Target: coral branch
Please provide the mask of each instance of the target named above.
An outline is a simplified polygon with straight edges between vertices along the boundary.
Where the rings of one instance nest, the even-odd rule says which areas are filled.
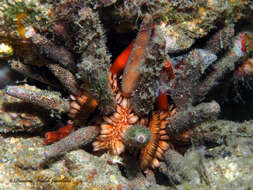
[[[219,60],[212,68],[213,70],[209,76],[204,80],[200,86],[196,89],[195,93],[195,100],[196,102],[200,102],[210,90],[213,86],[215,86],[218,82],[225,74],[234,70],[236,62],[242,57],[243,57],[245,52],[245,48],[243,43],[242,34],[240,34],[234,38],[233,47],[228,51],[226,55]]]
[[[165,152],[164,157],[165,162],[161,163],[160,168],[159,166],[159,171],[165,175],[170,179],[170,181],[177,184],[178,183],[182,183],[183,180],[187,180],[189,177],[188,178],[188,173],[184,170],[185,168],[183,167],[184,161],[184,157],[176,151],[170,149]]]
[[[129,97],[131,94],[133,90],[135,90],[138,80],[140,73],[140,67],[145,61],[145,57],[148,43],[151,35],[152,27],[152,19],[151,15],[147,14],[146,14],[143,20],[132,51],[128,60],[124,73],[122,81],[122,89],[123,95]]]
[[[215,117],[219,114],[220,110],[220,108],[219,104],[214,101],[213,101],[209,103],[202,103],[199,105],[194,107],[190,107],[185,111],[176,113],[174,116],[168,119],[169,121],[167,126],[170,134],[181,133],[190,129],[196,124],[208,119]]]
[[[43,107],[47,109],[51,109],[56,110],[60,112],[68,112],[69,110],[69,105],[68,101],[60,97],[60,94],[55,92],[43,90],[39,90],[36,88],[30,89],[19,86],[7,86],[6,91],[6,93],[17,98],[19,98],[27,102],[35,104]]]
[[[49,146],[47,151],[44,152],[46,158],[52,158],[63,154],[72,150],[76,149],[82,145],[85,145],[91,142],[99,133],[99,128],[95,126],[87,126],[89,127],[82,128],[70,134],[70,135],[56,143]]]
[[[234,25],[232,24],[229,25],[219,30],[207,41],[205,46],[204,49],[208,50],[215,54],[217,54],[223,50],[227,50],[231,44],[232,43],[232,39],[234,35],[235,31],[234,30]]]

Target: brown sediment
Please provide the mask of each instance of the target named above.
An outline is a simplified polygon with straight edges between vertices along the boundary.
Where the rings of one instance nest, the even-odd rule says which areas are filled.
[[[52,92],[50,91],[34,89],[28,89],[29,86],[27,86],[27,88],[19,86],[7,86],[6,91],[7,94],[12,96],[23,100],[30,103],[41,106],[47,109],[51,109],[56,110],[60,112],[68,112],[70,108],[69,107],[69,102],[66,100],[60,97],[61,96],[57,93]]]
[[[137,84],[140,73],[140,68],[141,64],[145,61],[145,57],[147,49],[148,48],[146,48],[150,39],[152,28],[152,19],[151,15],[147,14],[146,14],[143,20],[132,51],[128,60],[126,67],[124,71],[122,82],[122,93],[124,96],[129,97],[134,89],[135,89]]]
[[[177,152],[177,151],[170,149],[166,151],[164,155],[164,162],[162,162],[159,168],[158,168],[160,172],[167,176],[170,180],[171,181],[175,182],[182,183],[182,181],[189,178],[188,173],[189,172],[185,170],[184,164],[184,156]]]
[[[48,147],[47,151],[44,152],[46,158],[51,158],[62,155],[63,154],[72,150],[76,149],[81,146],[89,144],[99,133],[99,128],[95,126],[90,126],[86,127],[79,129],[71,134],[65,138],[53,144]]]

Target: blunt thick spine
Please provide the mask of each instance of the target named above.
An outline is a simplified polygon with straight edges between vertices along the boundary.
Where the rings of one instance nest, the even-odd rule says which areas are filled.
[[[75,131],[68,136],[58,142],[54,143],[55,144],[50,145],[44,153],[45,157],[49,159],[50,158],[56,157],[61,155],[72,150],[74,150],[80,147],[81,146],[86,145],[93,141],[99,133],[99,128],[95,126],[90,126],[82,128],[81,128],[76,131]]]
[[[56,64],[48,64],[47,66],[54,74],[67,90],[75,95],[80,94],[80,90],[77,88],[78,86],[75,78],[73,74],[68,70]]]
[[[69,69],[71,70],[75,70],[74,59],[71,53],[63,47],[59,47],[57,46],[51,41],[44,36],[36,32],[34,28],[33,27],[30,27],[26,28],[26,35],[25,33],[26,38],[31,40],[38,48],[42,54],[44,54],[49,58],[65,66]]]
[[[209,103],[202,103],[194,107],[190,106],[186,111],[179,112],[177,113],[172,117],[167,120],[169,121],[167,125],[168,126],[167,130],[169,131],[169,134],[177,134],[182,133],[194,127],[194,125],[209,119],[217,117],[220,111],[220,107],[218,103],[214,101],[213,101]]]
[[[132,50],[125,68],[122,81],[122,91],[123,95],[129,97],[131,94],[133,90],[135,90],[139,79],[140,73],[140,69],[141,65],[145,62],[145,58],[147,49],[147,46],[151,36],[152,26],[153,21],[151,15],[147,14],[146,14],[143,20],[139,31]]]
[[[33,104],[41,106],[47,109],[51,109],[56,110],[60,112],[68,112],[70,108],[69,107],[69,102],[66,100],[60,97],[60,95],[56,93],[51,92],[44,90],[33,90],[27,89],[23,87],[15,86],[7,86],[6,91],[6,93],[12,96],[23,100],[26,102],[33,103]]]

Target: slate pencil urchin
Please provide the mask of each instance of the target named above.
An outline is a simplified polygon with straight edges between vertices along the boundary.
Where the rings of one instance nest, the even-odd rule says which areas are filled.
[[[191,144],[191,131],[199,123],[216,117],[220,111],[220,105],[214,101],[207,103],[202,101],[206,96],[226,74],[235,70],[238,66],[238,61],[249,54],[245,42],[247,36],[244,31],[234,33],[235,22],[250,9],[248,1],[209,1],[205,3],[194,1],[99,1],[63,0],[56,3],[51,1],[19,2],[12,0],[1,2],[0,16],[2,20],[0,24],[0,38],[5,47],[10,47],[0,55],[6,57],[12,68],[30,78],[27,83],[36,84],[38,88],[27,85],[13,86],[6,87],[7,94],[50,111],[48,117],[54,121],[61,123],[60,129],[46,133],[46,144],[59,141],[49,146],[45,154],[47,158],[55,157],[84,145],[91,143],[93,147],[93,151],[106,152],[119,156],[136,151],[135,158],[140,164],[141,169],[146,171],[150,168],[156,168],[160,166],[168,149],[178,150],[181,145],[186,147]],[[130,30],[136,29],[137,35],[117,59],[112,63],[110,54],[116,54],[107,48],[110,44],[117,44],[123,38],[110,37],[110,25],[117,32],[123,32],[123,28]],[[216,22],[224,26],[216,30]],[[198,44],[200,38],[205,41]]]

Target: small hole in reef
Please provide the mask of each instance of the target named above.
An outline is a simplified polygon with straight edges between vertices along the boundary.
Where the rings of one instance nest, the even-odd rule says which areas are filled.
[[[112,55],[112,62],[116,59],[119,54],[127,47],[136,36],[137,30],[131,31],[132,32],[123,33],[119,33],[117,32],[113,29],[109,30],[111,31],[106,32],[107,42],[107,46],[109,51]]]
[[[171,180],[165,175],[157,170],[154,171],[154,172],[157,184],[162,185],[168,186],[172,186],[172,183],[170,183]]]

